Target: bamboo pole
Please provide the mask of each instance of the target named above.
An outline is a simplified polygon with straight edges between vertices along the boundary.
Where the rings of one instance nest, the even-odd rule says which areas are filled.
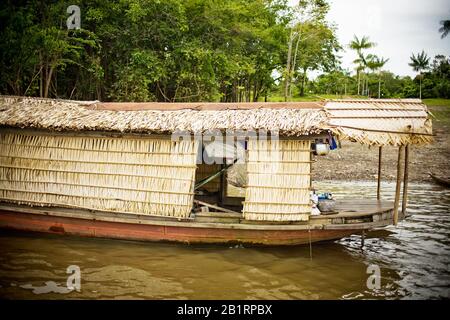
[[[309,187],[311,191],[312,189],[312,176],[313,172],[312,170],[313,154],[311,150],[310,151],[310,164],[311,162],[310,169],[310,176]]]
[[[402,216],[405,217],[406,213],[407,202],[408,184],[409,170],[409,145],[406,145],[405,148],[404,175],[403,190],[402,209]]]
[[[381,198],[380,192],[381,190],[381,173],[382,155],[382,146],[380,146],[379,149],[378,170],[377,185],[377,200],[380,200]]]
[[[394,205],[393,222],[394,225],[397,225],[398,221],[398,212],[400,196],[401,183],[402,173],[401,169],[402,163],[402,155],[404,147],[405,146],[400,146],[399,149],[398,153],[397,172],[396,188],[395,195]]]
[[[227,180],[225,175],[227,170],[223,171],[226,167],[223,163],[221,166],[221,169],[222,173],[220,174],[220,178],[219,197],[219,202],[222,206],[223,205],[225,197],[226,197],[226,188]]]
[[[241,214],[237,212],[232,210],[231,210],[218,206],[205,202],[195,199],[194,198],[193,202],[199,205],[205,206],[219,211],[222,212],[228,213],[239,214]]]

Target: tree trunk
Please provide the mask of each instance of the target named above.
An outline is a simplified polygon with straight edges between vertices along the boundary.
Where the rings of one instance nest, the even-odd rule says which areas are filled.
[[[42,61],[42,55],[40,51],[39,54],[39,61],[41,72],[40,71],[39,84],[39,88],[40,96],[42,99],[43,95],[43,83],[44,71],[44,67]]]
[[[365,74],[364,85],[364,94],[368,96],[369,96],[368,83],[369,79],[368,81],[368,75]]]
[[[359,97],[360,93],[360,71],[357,71],[357,94]]]
[[[290,78],[291,60],[292,50],[293,35],[293,31],[291,30],[288,46],[288,53],[286,67],[286,73],[285,78],[286,76],[285,83],[285,88],[284,93],[285,103],[288,99],[289,88]]]
[[[294,53],[294,58],[293,56],[291,71],[292,69],[292,77],[294,74],[296,69],[296,65],[298,50],[298,48],[300,40],[300,34],[298,34],[295,48]],[[291,72],[289,75],[290,79],[289,86],[289,90],[288,97],[290,98],[292,97],[292,93],[291,76]]]
[[[369,93],[368,80],[368,75],[364,75],[366,76],[364,82],[364,96],[365,94],[368,98],[369,97]]]
[[[422,99],[422,80],[421,71],[419,74],[419,99]]]
[[[365,88],[365,79],[362,73],[360,75],[361,82],[360,95],[362,96],[366,94],[364,94]]]
[[[260,81],[255,80],[254,90],[253,101],[253,102],[257,102],[259,100],[259,96],[263,93],[264,93],[264,84],[262,80]]]
[[[250,75],[247,80],[246,87],[247,94],[246,101],[246,102],[250,102],[251,96],[251,82]]]
[[[102,101],[101,88],[101,87],[98,83],[96,86],[97,99],[98,101]]]
[[[367,75],[366,86],[366,91],[368,98],[370,96],[369,85],[369,78]]]
[[[51,82],[52,76],[54,69],[54,67],[50,67],[49,72],[48,70],[47,77],[45,82],[44,93],[44,98],[47,98],[48,96],[49,89]]]
[[[302,96],[302,98],[305,94],[305,90],[306,76],[306,71],[308,70],[304,69],[303,72],[302,79],[302,83],[301,87],[300,96]]]
[[[381,72],[380,70],[379,76],[378,91],[378,99],[382,98],[381,97]]]

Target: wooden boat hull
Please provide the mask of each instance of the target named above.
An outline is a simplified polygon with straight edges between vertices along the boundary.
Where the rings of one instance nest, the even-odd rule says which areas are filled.
[[[445,187],[450,188],[450,180],[438,177],[430,173],[430,177],[432,178],[434,182],[440,185]]]
[[[393,216],[393,204],[387,201],[373,200],[342,200],[335,205],[340,212],[328,215],[311,216],[309,221],[292,223],[280,223],[261,221],[248,221],[244,219],[237,213],[197,213],[191,218],[181,219],[158,216],[140,215],[115,212],[56,207],[35,207],[5,203],[0,203],[0,228],[17,230],[92,237],[147,241],[168,241],[188,243],[214,243],[219,244],[240,243],[256,245],[299,245],[314,242],[335,240],[367,230],[392,224]],[[359,208],[353,212],[351,208]],[[400,215],[399,220],[404,219]]]
[[[314,229],[310,230],[268,230],[246,229],[205,228],[178,226],[171,226],[131,223],[114,222],[52,216],[18,212],[0,211],[0,228],[58,234],[74,235],[78,236],[146,241],[171,241],[187,243],[240,243],[258,245],[299,245],[311,242],[323,241],[339,239],[361,231],[356,229],[332,230]]]

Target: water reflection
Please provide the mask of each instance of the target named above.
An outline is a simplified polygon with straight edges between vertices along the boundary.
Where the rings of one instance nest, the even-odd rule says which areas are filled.
[[[412,216],[397,226],[371,232],[366,239],[364,248],[360,249],[360,236],[356,235],[331,243],[313,244],[311,260],[309,246],[283,247],[201,246],[91,239],[22,233],[0,232],[0,298],[26,298],[149,299],[251,299],[347,299],[449,298],[450,275],[449,266],[450,248],[449,243],[450,221],[449,215],[450,192],[431,185],[410,184],[411,191],[409,211]],[[375,197],[376,186],[372,183],[341,183],[337,186],[333,183],[323,182],[315,185],[321,191],[332,191],[337,198]],[[67,279],[66,268],[70,265],[79,265],[81,269],[81,292],[69,291],[65,286]],[[380,290],[369,290],[366,285],[368,275],[365,270],[369,264],[378,264],[381,269],[382,280]],[[383,198],[392,199],[394,185],[386,184],[383,189]]]

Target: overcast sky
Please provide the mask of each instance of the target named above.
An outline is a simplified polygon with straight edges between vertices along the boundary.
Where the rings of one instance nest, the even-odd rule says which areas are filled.
[[[329,0],[331,7],[328,17],[329,21],[336,24],[338,37],[341,44],[346,45],[350,42],[354,34],[360,36],[365,35],[369,36],[371,41],[376,42],[377,46],[370,51],[374,53],[390,59],[384,68],[400,75],[415,75],[408,65],[411,52],[420,52],[423,48],[429,56],[433,57],[437,54],[450,55],[450,35],[441,40],[439,31],[439,21],[450,18],[450,0]],[[342,54],[343,67],[353,71],[352,61],[356,58],[355,53],[347,47]]]

